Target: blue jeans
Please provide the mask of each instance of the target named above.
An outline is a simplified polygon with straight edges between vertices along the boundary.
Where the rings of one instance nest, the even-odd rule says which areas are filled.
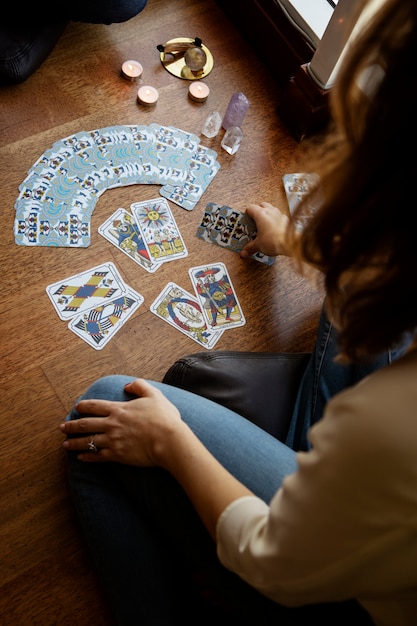
[[[322,417],[327,401],[341,391],[356,384],[372,372],[391,363],[403,354],[411,341],[411,336],[407,336],[402,344],[395,350],[389,350],[368,364],[362,365],[346,365],[336,364],[334,360],[338,353],[337,332],[328,319],[323,309],[321,313],[315,347],[301,382],[286,440],[286,444],[294,450],[308,450],[310,446],[307,436],[308,429]]]
[[[29,5],[23,16],[19,7],[11,7],[10,12],[4,24],[8,24],[11,29],[18,29],[21,24],[30,24],[32,20],[37,24],[51,24],[58,20],[100,24],[120,23],[128,20],[140,13],[146,6],[148,0],[73,0],[69,3],[60,3],[53,0],[42,0],[34,5]]]
[[[21,4],[8,3],[8,16],[2,16],[2,22],[0,26],[0,86],[17,84],[24,81],[39,68],[51,52],[63,32],[68,21],[75,21],[99,24],[107,24],[124,22],[134,17],[145,8],[148,0],[74,0],[69,3],[61,3],[54,0],[42,0],[36,3],[31,3],[22,10]]]
[[[297,624],[303,619],[333,620],[335,624],[348,617],[358,625],[371,623],[367,615],[355,601],[295,608],[283,607],[264,597],[222,566],[217,558],[214,544],[181,488],[166,471],[156,468],[139,468],[114,464],[89,464],[78,461],[75,454],[70,452],[68,456],[70,486],[83,531],[114,613],[117,624],[125,626],[137,625],[156,626],[212,623],[208,607],[199,596],[211,593],[210,606],[218,606],[222,615],[228,614],[242,624]],[[316,345],[302,379],[286,443],[282,443],[239,415],[211,401],[181,389],[154,382],[179,409],[183,418],[211,452],[228,470],[267,503],[279,487],[284,477],[296,469],[296,449],[308,449],[306,434],[309,426],[320,418],[327,400],[336,393],[358,381],[373,370],[390,362],[396,355],[387,354],[366,367],[341,366],[332,362],[338,337],[323,312],[320,322]],[[123,387],[130,377],[111,376],[95,381],[82,397],[126,401],[130,399]],[[80,416],[74,409],[66,419],[76,419]]]
[[[148,0],[72,0],[65,10],[64,16],[73,21],[88,22],[88,23],[107,24],[124,22],[134,17],[144,9]]]

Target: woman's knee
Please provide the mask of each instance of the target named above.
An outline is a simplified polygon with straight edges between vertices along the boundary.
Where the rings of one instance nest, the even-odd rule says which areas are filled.
[[[102,24],[107,24],[123,22],[127,21],[139,14],[146,6],[147,0],[78,0],[71,6],[69,18],[73,21]]]
[[[132,398],[132,396],[126,392],[124,388],[127,383],[132,381],[135,377],[123,375],[108,375],[98,379],[93,382],[78,400],[85,399],[102,399],[114,401],[126,401]]]
[[[147,0],[127,0],[117,1],[109,3],[112,5],[112,12],[114,21],[121,22],[127,21],[142,12],[145,7],[147,3]],[[117,8],[113,9],[114,5]]]
[[[23,22],[18,21],[20,17],[9,16],[0,26],[0,85],[15,85],[23,82],[33,74],[42,64],[52,51],[65,28],[66,20],[48,23],[39,22],[38,17],[31,20],[27,17]]]

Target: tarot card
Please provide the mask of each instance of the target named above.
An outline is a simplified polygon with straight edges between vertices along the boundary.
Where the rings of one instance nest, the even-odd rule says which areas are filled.
[[[195,206],[220,168],[220,165],[216,159],[217,153],[213,150],[204,146],[198,145],[192,153],[185,152],[181,162],[181,166],[187,173],[186,177],[183,183],[168,183],[163,186],[160,191],[161,195],[169,199],[183,208],[187,210],[192,210]]]
[[[161,187],[160,192],[161,196],[183,208],[190,211],[194,209],[198,201],[205,191],[201,186],[197,186],[193,182],[185,181],[186,182],[175,185],[168,184]]]
[[[134,203],[131,206],[132,212],[141,233],[151,259],[157,262],[165,262],[188,256],[187,248],[178,228],[168,203],[165,199],[156,198],[146,201]]]
[[[43,219],[39,215],[39,229],[37,245],[42,246],[82,247],[87,247],[90,242],[90,226],[88,220],[85,221],[82,213],[74,209],[62,214],[55,221],[48,217]]]
[[[227,206],[220,206],[213,202],[207,204],[203,218],[201,223],[197,230],[197,237],[210,243],[214,243],[222,247],[228,248],[238,253],[256,234],[256,227],[254,221],[247,214],[235,210]]]
[[[194,134],[172,126],[167,126],[151,123],[149,127],[153,134],[156,142],[174,147],[178,153],[185,151],[192,153],[196,150],[200,142],[200,138]]]
[[[108,262],[62,280],[47,286],[46,291],[59,317],[64,320],[69,320],[79,313],[107,302],[126,293],[127,288],[122,278],[113,263]]]
[[[160,189],[160,194],[186,210],[193,210],[210,183],[220,168],[220,164],[217,162],[210,168],[200,165],[198,170],[189,171],[184,182],[177,185],[167,184]]]
[[[209,328],[214,329],[227,329],[242,326],[246,322],[234,288],[225,265],[221,262],[190,268],[189,271],[190,278],[197,298],[201,305],[202,310]]]
[[[62,212],[55,218],[41,211],[35,211],[30,208],[24,210],[17,210],[14,225],[15,241],[17,245],[38,246],[85,247],[89,245],[90,239],[89,222],[84,220],[82,212],[76,209],[71,210],[67,208],[67,213]]]
[[[116,186],[123,186],[133,184],[157,184],[157,171],[158,159],[153,134],[147,126],[137,125],[125,126],[121,125],[99,129],[94,132],[97,144],[111,163],[119,180]]]
[[[51,153],[54,155],[58,154],[62,154],[68,158],[72,155],[80,152],[92,146],[95,142],[91,131],[80,131],[80,132],[70,135],[63,139],[61,139],[54,143],[51,149]]]
[[[177,157],[182,150],[183,149],[184,141],[180,130],[175,128],[152,123],[149,127],[153,134],[154,138],[154,145],[155,145],[159,161],[164,163],[165,165],[169,165],[171,161],[175,167]]]
[[[77,315],[69,321],[68,328],[96,350],[101,350],[108,343],[143,302],[145,298],[128,286],[126,292],[120,295]]]
[[[53,144],[52,148],[46,150],[30,169],[27,176],[18,188],[21,190],[28,184],[42,184],[42,181],[47,181],[48,189],[53,185],[57,188],[58,192],[66,193],[66,187],[69,187],[71,183],[69,182],[72,178],[76,181],[83,178],[87,172],[96,167],[95,162],[91,158],[90,152],[96,149],[96,145],[93,139],[88,132],[82,132],[70,136]],[[53,191],[49,191],[49,195],[53,195]],[[102,159],[97,162],[105,163]],[[57,178],[61,182],[56,182]]]
[[[143,175],[146,176],[146,182],[149,183],[159,184],[159,172],[158,167],[159,163],[158,156],[155,144],[153,132],[150,127],[140,125],[130,127],[133,140],[133,144],[140,153],[140,162],[143,167]]]
[[[213,229],[216,223],[218,218],[218,214],[220,206],[213,202],[207,204],[200,224],[197,229],[197,237],[207,242],[211,242],[210,236]]]
[[[20,192],[25,189],[28,184],[32,185],[36,181],[41,184],[43,180],[50,181],[61,169],[67,162],[67,159],[61,155],[57,155],[57,157],[50,162],[47,158],[41,157],[37,162],[39,166],[32,166],[24,180],[20,183],[19,188]]]
[[[197,237],[207,242],[212,243],[231,250],[237,253],[251,240],[256,237],[257,232],[255,222],[245,213],[233,209],[227,206],[221,206],[213,202],[207,204],[204,215],[196,233]],[[276,257],[272,257],[259,253],[256,253],[250,257],[269,266],[276,262]]]
[[[157,172],[157,168],[149,169],[147,164],[143,166],[139,156],[136,160],[125,150],[125,161],[118,156],[114,160],[115,164],[110,167],[112,175],[108,177],[110,182],[108,188],[113,187],[141,184],[154,184],[155,180],[155,176]],[[131,159],[127,161],[127,155]]]
[[[196,135],[183,130],[178,131],[182,134],[183,140],[183,147],[182,152],[184,155],[189,154],[194,154],[197,150],[200,144],[200,138]],[[177,131],[180,129],[176,129]]]
[[[151,305],[150,310],[156,315],[187,336],[195,341],[201,346],[207,349],[213,348],[224,331],[210,329],[207,325],[198,300],[192,295],[174,283],[169,282]]]
[[[52,149],[48,149],[38,158],[28,171],[26,178],[22,182],[19,187],[19,190],[29,180],[33,180],[36,178],[41,179],[45,174],[51,170],[57,170],[61,165],[67,161],[71,154],[71,150],[66,150],[64,153],[60,152],[54,153]]]
[[[98,228],[98,232],[106,239],[148,272],[152,273],[156,271],[161,264],[156,262],[151,258],[145,245],[140,231],[133,216],[123,208],[120,208]]]
[[[202,145],[198,145],[193,152],[189,154],[187,163],[188,169],[195,169],[196,167],[195,163],[199,163],[209,168],[213,167],[213,166],[217,161],[217,152],[212,149]]]
[[[178,184],[186,178],[188,168],[186,161],[197,149],[199,142],[199,138],[195,135],[170,126],[161,126],[157,124],[151,124],[150,127],[154,134],[154,141],[158,156],[159,172],[159,184]]]
[[[160,163],[158,166],[158,171],[157,175],[158,179],[158,184],[164,185],[169,180],[169,184],[176,185],[182,185],[185,180],[187,175],[186,171],[178,167],[174,167],[166,166]]]
[[[149,168],[145,169],[142,164],[143,152],[145,145],[152,145],[153,139],[150,133],[145,131],[145,127],[118,125],[89,131],[94,140],[94,145],[83,152],[88,157],[92,172],[96,169],[101,170],[106,174],[105,183],[107,188],[135,184],[142,184],[154,182],[150,175]],[[156,151],[154,157],[155,165],[157,162]],[[110,170],[104,170],[107,165]]]
[[[317,187],[319,180],[318,175],[313,173],[296,173],[292,174],[285,174],[282,178],[291,216],[293,215],[303,197],[309,193],[313,189]],[[304,215],[297,217],[296,221],[297,227],[302,228],[314,212],[315,208],[311,206],[308,206]]]
[[[52,147],[46,150],[33,165],[30,171],[39,175],[44,168],[56,168],[62,163],[67,161],[70,157],[95,145],[94,139],[88,131],[81,131],[81,132],[71,135],[54,143]]]
[[[253,259],[268,266],[270,266],[274,264],[276,260],[276,257],[269,256],[265,254],[260,252],[256,252],[249,257]]]
[[[43,208],[43,203],[45,200],[45,196],[50,186],[50,182],[46,179],[35,177],[26,178],[19,188],[19,194],[15,202],[15,209],[24,208],[28,202],[32,203],[36,203],[38,211]]]
[[[72,207],[74,198],[83,190],[86,201],[84,209],[91,213],[98,198],[107,187],[102,183],[106,181],[107,173],[102,173],[97,170],[89,174],[84,171],[82,176],[73,175],[69,176],[65,168],[61,168],[52,178],[33,178],[27,181],[21,189],[15,204],[16,211],[25,209],[29,207],[43,213],[45,217],[56,219],[69,211]]]
[[[17,211],[14,223],[14,229],[15,243],[18,245],[34,246],[38,245],[39,225],[38,216],[39,212],[30,208],[26,211]]]
[[[98,145],[118,145],[129,144],[132,140],[131,127],[124,125],[114,125],[90,131],[90,135],[94,138],[95,143]]]

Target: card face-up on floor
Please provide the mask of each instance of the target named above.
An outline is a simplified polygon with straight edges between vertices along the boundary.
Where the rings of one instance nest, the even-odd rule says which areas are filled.
[[[150,310],[160,318],[196,342],[201,346],[207,349],[213,348],[222,334],[221,330],[214,331],[207,326],[200,304],[194,296],[173,282],[169,282],[150,306]]]
[[[131,206],[132,213],[142,235],[143,241],[153,262],[160,263],[182,258],[187,256],[188,252],[184,241],[176,223],[168,203],[166,199],[162,198],[155,199],[134,203]]]
[[[139,228],[132,214],[127,211],[123,208],[120,208],[111,216],[98,228],[98,232],[106,239],[140,266],[148,272],[153,273],[162,265],[152,259],[144,242]]]
[[[95,349],[99,350],[103,348],[144,301],[144,297],[126,284],[113,263],[108,262],[62,280],[48,286],[46,292],[52,303],[60,319],[68,321],[68,328]]]
[[[123,325],[143,302],[143,297],[132,289],[128,287],[126,292],[83,313],[76,315],[68,324],[69,329],[91,346],[97,350],[102,349],[119,330]]]
[[[77,314],[82,312],[90,308],[104,303],[112,298],[122,295],[126,290],[126,286],[116,267],[113,263],[109,262],[95,267],[52,284],[47,287],[46,291],[59,317],[63,320],[69,320]]]
[[[212,329],[224,329],[234,328],[245,324],[245,318],[226,267],[222,262],[212,264],[189,268],[189,274],[197,299],[200,303],[205,318],[208,326]]]

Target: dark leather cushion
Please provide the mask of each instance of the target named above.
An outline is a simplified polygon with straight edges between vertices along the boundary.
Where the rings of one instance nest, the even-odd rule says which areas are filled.
[[[214,401],[242,415],[283,442],[285,440],[298,388],[310,356],[308,353],[278,353],[223,351],[209,353],[197,353],[186,356],[176,361],[165,374],[162,382],[187,390]]]
[[[3,18],[0,28],[0,85],[11,85],[20,83],[26,80],[32,73],[36,71],[49,55],[66,27],[67,21],[52,23],[39,23],[39,21],[23,21],[18,20],[14,23]]]

